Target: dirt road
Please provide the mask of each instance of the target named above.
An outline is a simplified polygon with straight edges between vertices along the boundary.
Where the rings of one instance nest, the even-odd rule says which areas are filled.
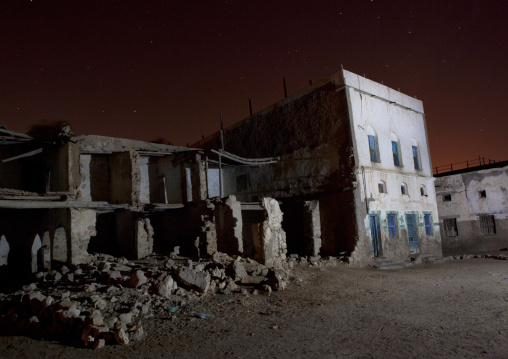
[[[295,270],[301,281],[292,282],[287,290],[268,295],[222,295],[210,296],[176,313],[173,320],[168,316],[144,320],[147,339],[128,346],[110,346],[97,350],[69,348],[58,343],[39,341],[21,337],[0,337],[0,358],[280,358],[479,358],[508,358],[508,261],[488,259],[469,259],[393,270],[369,270],[349,269],[343,266],[299,268]],[[210,314],[210,318],[204,319],[196,318],[199,313]]]

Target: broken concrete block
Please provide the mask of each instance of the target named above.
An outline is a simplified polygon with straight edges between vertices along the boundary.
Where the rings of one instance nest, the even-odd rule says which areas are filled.
[[[201,292],[205,292],[208,290],[210,283],[210,274],[203,272],[197,272],[191,269],[183,267],[179,267],[175,273],[178,280],[184,284],[193,288]]]
[[[157,294],[163,297],[169,298],[173,292],[177,289],[177,285],[176,283],[171,276],[165,276],[161,281],[156,284],[156,288]]]
[[[237,260],[234,261],[229,264],[228,269],[230,275],[233,279],[238,278],[242,280],[249,276],[248,275],[246,271],[243,263]]]
[[[114,332],[114,336],[117,343],[121,345],[128,345],[129,343],[129,338],[124,329],[120,328],[121,329],[116,329]]]
[[[142,270],[136,270],[130,277],[129,286],[132,288],[136,288],[146,283],[147,283],[148,280]]]

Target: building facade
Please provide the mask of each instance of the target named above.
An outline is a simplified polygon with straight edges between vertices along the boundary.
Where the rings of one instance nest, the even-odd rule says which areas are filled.
[[[478,254],[498,251],[502,249],[508,248],[508,161],[468,168],[436,175],[435,186],[438,205],[440,225],[443,243],[443,251],[446,255],[469,254]]]
[[[308,254],[308,248],[316,248],[316,243],[309,241],[305,224],[309,215],[306,209],[313,202],[319,213],[319,235],[320,239],[319,254],[324,255],[348,254],[352,264],[362,266],[383,258],[390,261],[401,262],[420,256],[441,256],[441,242],[425,120],[422,102],[382,85],[350,72],[343,70],[275,104],[224,130],[200,141],[195,146],[210,150],[223,150],[247,157],[278,157],[277,163],[262,167],[225,166],[222,170],[221,189],[225,195],[233,194],[242,201],[257,201],[260,197],[268,196],[278,199],[284,212],[284,228],[288,234],[288,253]]]

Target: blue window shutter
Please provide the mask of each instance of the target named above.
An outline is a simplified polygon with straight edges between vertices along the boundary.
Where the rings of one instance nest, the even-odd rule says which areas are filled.
[[[418,148],[416,146],[412,146],[413,154],[414,163],[415,169],[420,169],[418,154]]]
[[[429,214],[424,214],[424,218],[425,226],[426,235],[430,236],[432,234],[431,227],[431,215]]]
[[[394,163],[395,166],[400,166],[399,156],[398,151],[398,144],[396,141],[392,141],[392,148]]]
[[[396,215],[394,214],[389,214],[388,213],[387,218],[389,233],[389,237],[392,238],[396,238],[397,227],[396,226]]]
[[[374,162],[378,162],[378,152],[377,148],[376,137],[371,135],[368,135],[369,146],[371,161]]]

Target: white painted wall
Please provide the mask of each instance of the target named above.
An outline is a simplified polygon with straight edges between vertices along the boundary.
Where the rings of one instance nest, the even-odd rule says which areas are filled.
[[[369,213],[379,213],[382,246],[398,251],[399,256],[405,255],[400,250],[400,245],[389,245],[394,240],[389,238],[387,227],[387,213],[391,211],[398,212],[398,228],[400,237],[400,230],[407,227],[405,213],[418,213],[418,233],[421,253],[440,254],[440,236],[437,206],[425,125],[422,102],[378,83],[347,71],[343,71],[345,88],[350,102],[351,130],[353,135],[356,159],[358,167],[357,178],[362,200],[367,196]],[[379,162],[371,162],[368,135],[375,133],[377,141]],[[431,236],[426,235],[422,217],[426,211],[432,215],[433,228]],[[392,148],[392,139],[398,139],[400,167],[394,164]],[[412,147],[416,143],[418,148],[420,170],[415,170]],[[382,180],[386,185],[386,193],[379,193],[378,184]],[[365,220],[366,235],[370,236],[368,216]],[[406,183],[407,195],[402,195],[401,184]],[[427,196],[422,196],[419,189],[424,185]]]
[[[142,156],[139,160],[140,170],[140,203],[145,204],[150,203],[150,189],[149,166],[149,157]]]
[[[352,125],[353,136],[355,141],[359,167],[374,167],[381,170],[389,170],[411,174],[417,174],[432,177],[429,149],[428,149],[422,102],[399,92],[350,72],[344,71],[345,84],[351,103]],[[380,163],[371,163],[368,139],[367,135],[369,125],[376,131],[379,148]],[[401,167],[396,167],[393,162],[392,145],[391,140],[394,133],[400,142]],[[418,146],[422,170],[415,171],[412,151],[412,146],[415,140]]]

